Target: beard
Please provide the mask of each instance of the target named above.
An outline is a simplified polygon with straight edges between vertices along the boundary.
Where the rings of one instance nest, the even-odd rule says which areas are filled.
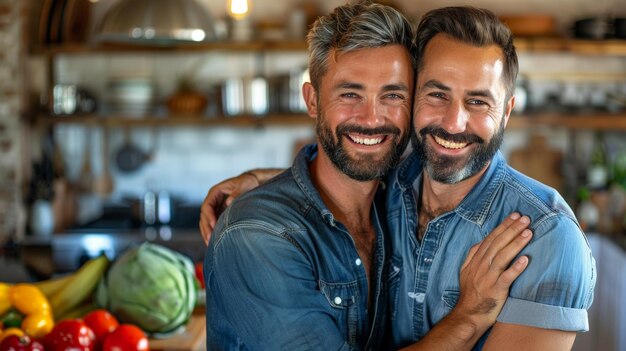
[[[316,130],[319,143],[326,154],[336,168],[352,179],[363,182],[382,178],[392,170],[397,164],[408,143],[409,138],[408,133],[402,133],[399,128],[389,125],[373,128],[366,128],[361,126],[344,123],[340,124],[333,133],[322,112],[318,110],[318,117],[316,125]],[[353,157],[346,151],[344,136],[349,133],[358,133],[364,135],[378,135],[385,134],[385,138],[391,138],[390,147],[384,154],[379,153],[373,154],[362,154],[358,153]]]
[[[488,143],[477,135],[468,133],[456,134],[449,134],[440,127],[430,126],[426,127],[419,131],[419,138],[416,132],[411,133],[411,140],[414,148],[414,152],[418,155],[423,165],[424,169],[432,179],[438,182],[446,184],[456,184],[476,174],[486,167],[492,159],[500,147],[503,139],[504,131],[504,123],[501,123],[499,128]],[[476,149],[467,156],[459,157],[453,157],[440,155],[425,142],[428,135],[436,136],[450,141],[462,143],[473,143],[477,144]]]

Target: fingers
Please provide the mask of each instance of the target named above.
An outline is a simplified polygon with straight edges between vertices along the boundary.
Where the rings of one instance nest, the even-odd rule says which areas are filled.
[[[517,259],[510,267],[510,268],[503,272],[500,276],[498,280],[498,284],[500,288],[508,290],[517,277],[525,270],[529,263],[528,257],[522,256]]]
[[[474,276],[481,277],[488,285],[492,284],[501,285],[507,289],[511,282],[511,277],[517,277],[516,273],[519,272],[515,268],[506,274],[504,278],[500,281],[502,274],[508,269],[511,262],[531,240],[532,232],[527,228],[530,223],[529,217],[521,216],[516,212],[509,216],[497,227],[480,243],[471,248],[465,261],[461,269],[461,272],[467,271],[465,276]]]
[[[512,213],[481,242],[477,253],[476,254],[478,259],[486,256],[490,263],[495,255],[504,247],[507,245],[527,228],[530,223],[530,219],[526,216],[522,216],[518,213]]]

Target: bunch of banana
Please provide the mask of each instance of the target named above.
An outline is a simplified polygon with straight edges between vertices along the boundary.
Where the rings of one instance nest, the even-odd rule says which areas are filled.
[[[46,296],[50,304],[54,318],[57,321],[64,319],[77,317],[90,311],[91,306],[91,297],[94,291],[109,265],[110,261],[105,255],[101,255],[86,262],[75,272],[56,278],[32,283]]]

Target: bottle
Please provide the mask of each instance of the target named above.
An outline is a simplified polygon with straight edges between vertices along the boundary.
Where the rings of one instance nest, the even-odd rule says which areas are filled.
[[[594,139],[594,144],[589,166],[587,172],[587,184],[591,190],[600,190],[608,188],[609,178],[609,165],[604,138],[602,132],[597,132]]]

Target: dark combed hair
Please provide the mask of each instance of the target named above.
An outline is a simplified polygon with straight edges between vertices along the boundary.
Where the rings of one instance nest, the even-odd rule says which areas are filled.
[[[513,41],[513,35],[507,26],[492,12],[488,10],[469,6],[460,6],[456,7],[444,7],[430,11],[424,15],[418,26],[415,38],[415,44],[417,48],[417,73],[422,69],[424,50],[430,40],[438,34],[445,34],[461,42],[478,47],[496,45],[502,49],[504,60],[504,72],[503,77],[508,96],[513,94],[516,79],[518,72],[518,60]]]

